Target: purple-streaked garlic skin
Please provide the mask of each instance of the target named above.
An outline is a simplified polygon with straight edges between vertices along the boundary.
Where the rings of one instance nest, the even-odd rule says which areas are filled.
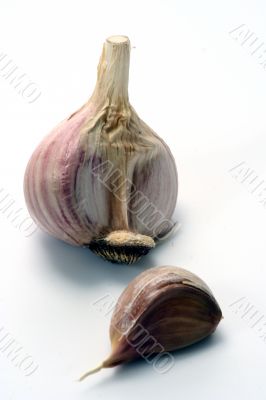
[[[85,153],[80,144],[80,137],[79,132],[84,122],[92,112],[93,108],[88,106],[83,110],[73,116],[70,120],[66,120],[61,123],[42,141],[33,154],[27,166],[25,175],[24,186],[25,199],[30,213],[35,222],[44,230],[57,238],[76,245],[81,245],[90,241],[95,229],[88,215],[83,216],[79,209],[79,205],[77,196],[75,192],[76,178],[77,174],[84,162]]]
[[[25,173],[24,188],[26,202],[30,213],[37,225],[50,234],[73,245],[86,246],[99,237],[103,237],[114,231],[132,232],[157,239],[161,235],[165,235],[171,228],[171,220],[177,197],[177,172],[173,157],[168,147],[138,116],[128,100],[129,42],[127,38],[122,44],[106,40],[98,68],[98,77],[96,87],[89,101],[80,109],[58,125],[39,145],[30,159]],[[104,167],[107,161],[111,167],[108,173]],[[115,171],[119,171],[118,177]]]

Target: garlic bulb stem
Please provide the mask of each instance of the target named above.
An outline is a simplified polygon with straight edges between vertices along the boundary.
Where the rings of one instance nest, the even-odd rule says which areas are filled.
[[[117,146],[109,146],[114,135],[128,135],[128,131],[125,127],[126,122],[131,114],[131,110],[128,97],[129,66],[130,60],[130,40],[125,36],[111,36],[105,41],[99,63],[97,80],[94,92],[90,101],[98,105],[100,109],[107,108],[107,118],[104,129],[106,133],[106,139],[108,143],[108,159],[121,171],[121,175],[117,179],[117,183],[120,189],[115,193],[109,192],[109,208],[114,230],[125,229],[129,229],[128,225],[127,206],[126,202],[122,199],[126,199],[126,187],[125,183],[126,175],[126,158],[119,157],[119,163],[117,155]],[[99,142],[101,141],[99,136]]]
[[[102,54],[99,63],[97,81],[93,97],[98,102],[108,99],[109,103],[108,105],[119,106],[128,106],[128,86],[129,74],[130,52],[130,40],[125,36],[111,36],[106,41],[103,46]]]

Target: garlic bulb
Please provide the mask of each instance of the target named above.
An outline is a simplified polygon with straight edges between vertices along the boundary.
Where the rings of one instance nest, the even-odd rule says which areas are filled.
[[[144,358],[147,362],[156,364],[159,358],[164,358],[170,367],[172,359],[168,352],[186,347],[207,337],[215,331],[222,317],[222,312],[210,289],[199,277],[187,270],[172,266],[163,266],[149,269],[133,279],[120,296],[114,309],[110,326],[110,337],[112,348],[111,355],[98,367],[84,374],[80,379],[81,380],[103,368],[108,368],[131,361],[140,357]]]
[[[112,36],[105,41],[99,64],[96,87],[90,99],[81,108],[59,124],[39,145],[30,159],[25,173],[24,188],[26,202],[30,213],[35,222],[44,230],[55,237],[74,245],[89,247],[95,253],[112,262],[131,263],[137,260],[155,246],[155,242],[169,234],[174,225],[171,219],[176,204],[177,192],[177,174],[174,159],[168,147],[138,116],[128,100],[128,86],[130,43],[126,36]]]

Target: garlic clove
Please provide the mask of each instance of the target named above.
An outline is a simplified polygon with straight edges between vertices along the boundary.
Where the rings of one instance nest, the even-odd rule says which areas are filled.
[[[97,82],[93,93],[88,102],[56,127],[39,145],[29,161],[25,174],[24,185],[25,199],[30,213],[37,225],[50,234],[73,245],[88,247],[106,260],[118,263],[131,263],[136,261],[154,247],[160,238],[167,236],[173,228],[172,214],[175,208],[177,196],[177,173],[174,159],[168,147],[158,135],[141,120],[129,102],[128,95],[129,62],[130,58],[130,42],[126,36],[111,36],[104,44],[98,68]],[[122,246],[112,239],[118,236],[125,232]]]
[[[163,266],[150,269],[137,276],[126,288],[118,300],[112,316],[110,328],[110,336],[112,347],[111,355],[98,368],[83,375],[81,380],[103,368],[107,368],[131,361],[139,357],[148,358],[167,352],[177,350],[195,343],[207,337],[215,331],[222,317],[222,312],[209,287],[198,277],[185,269],[169,266]]]

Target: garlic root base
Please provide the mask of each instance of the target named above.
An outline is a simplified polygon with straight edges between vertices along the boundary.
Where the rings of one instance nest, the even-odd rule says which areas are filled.
[[[143,256],[147,254],[151,249],[155,247],[155,242],[151,237],[144,235],[123,230],[118,230],[110,233],[107,236],[94,239],[88,246],[92,252],[113,263],[122,263],[131,264],[139,260]]]

